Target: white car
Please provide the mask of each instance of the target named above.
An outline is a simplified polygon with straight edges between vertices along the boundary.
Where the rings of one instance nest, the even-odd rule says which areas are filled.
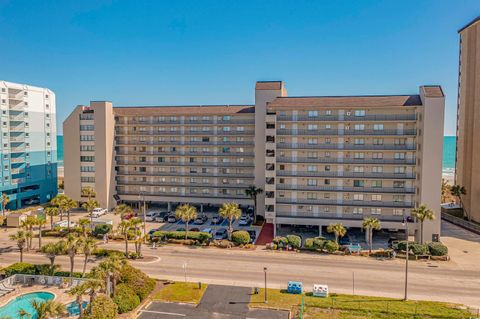
[[[105,208],[95,208],[92,212],[92,214],[93,218],[97,218],[103,215],[107,214],[108,210]]]
[[[68,226],[68,221],[66,220],[61,220],[63,221],[58,221],[54,223],[54,227],[60,227],[67,228]],[[70,226],[71,228],[76,227],[76,223],[74,221],[70,221]]]

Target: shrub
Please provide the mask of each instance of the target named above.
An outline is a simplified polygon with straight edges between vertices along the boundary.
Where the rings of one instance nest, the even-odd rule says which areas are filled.
[[[225,239],[223,240],[217,241],[217,246],[221,248],[229,248],[233,247],[233,243],[230,241]]]
[[[332,240],[329,240],[325,242],[323,249],[325,249],[327,252],[332,253],[336,252],[339,248],[339,246],[336,242]]]
[[[393,247],[395,250],[399,250],[404,251],[406,250],[406,241],[400,241],[393,246]],[[410,247],[416,243],[412,241],[410,241],[408,242],[409,246],[409,250],[411,249]]]
[[[312,238],[308,238],[305,240],[304,247],[306,249],[313,250],[317,249],[316,248],[314,244],[314,239]]]
[[[411,252],[412,251],[414,255],[429,255],[429,247],[425,244],[421,244],[415,243],[410,246],[409,244],[409,248]]]
[[[118,308],[118,312],[121,314],[132,310],[136,308],[140,303],[140,299],[139,297],[132,288],[125,284],[120,284],[115,288],[115,293],[113,299]]]
[[[140,299],[140,301],[144,300],[153,290],[156,283],[154,279],[149,278],[146,274],[139,270],[127,264],[122,269],[120,275],[120,283],[127,285],[133,289]]]
[[[58,267],[58,265],[50,266],[50,264],[38,264],[40,265],[35,265],[35,274],[40,275],[51,275],[56,270],[54,269]]]
[[[289,245],[296,249],[299,249],[301,247],[302,241],[300,237],[296,235],[289,235],[287,236],[286,236]]]
[[[20,262],[12,264],[4,269],[5,274],[7,277],[16,274],[27,274],[32,275],[36,274],[36,270],[35,265],[28,263]]]
[[[55,273],[54,271],[54,276],[66,277],[70,277],[70,272],[66,271],[56,271]],[[81,272],[73,272],[72,277],[77,278],[81,278],[83,277]]]
[[[97,296],[94,300],[92,306],[92,313],[86,315],[85,318],[88,319],[113,319],[117,317],[117,306],[112,299],[107,296],[102,294]]]
[[[432,242],[428,244],[428,247],[431,255],[434,256],[444,256],[448,255],[448,247],[443,244],[440,242]]]
[[[96,249],[93,254],[98,257],[121,257],[121,258],[125,257],[125,253],[121,251],[117,250],[108,249],[98,248],[100,249]]]
[[[197,241],[190,239],[168,239],[168,243],[180,244],[185,245],[194,245],[198,242]]]
[[[316,237],[313,239],[314,247],[316,247],[316,249],[324,249],[325,244],[329,241],[323,237],[319,236],[320,237]]]
[[[112,228],[112,225],[104,224],[100,225],[96,225],[93,232],[94,235],[97,236],[101,235],[101,236],[111,232]]]
[[[278,249],[280,249],[286,247],[288,244],[288,239],[285,237],[278,236],[273,239],[273,243],[276,244]]]
[[[235,244],[240,245],[245,245],[249,243],[250,241],[250,236],[248,232],[246,231],[236,231],[232,233],[232,240]]]
[[[185,231],[170,231],[172,232],[164,231],[158,231],[154,233],[153,232],[152,239],[156,238],[167,239],[165,240],[172,239],[185,239]],[[188,232],[187,237],[187,239],[195,240],[201,243],[205,243],[207,240],[211,239],[212,235],[208,233],[204,232]]]

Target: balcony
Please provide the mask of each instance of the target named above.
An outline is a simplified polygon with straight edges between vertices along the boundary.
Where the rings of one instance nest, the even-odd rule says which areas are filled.
[[[196,156],[207,157],[211,156],[220,157],[253,157],[255,153],[237,153],[239,152],[226,153],[216,152],[218,153],[210,152],[164,152],[140,151],[119,151],[115,154],[121,156],[137,155],[156,156]]]
[[[336,192],[351,192],[374,193],[387,193],[410,194],[415,194],[415,188],[397,187],[358,187],[336,186],[315,186],[288,184],[277,184],[276,187],[277,190],[305,191],[313,191]]]
[[[25,151],[25,146],[23,145],[21,146],[11,147],[10,152],[13,153],[24,153]]]
[[[319,219],[324,219],[347,220],[358,220],[359,222],[366,217],[373,217],[385,222],[402,222],[404,217],[403,216],[387,215],[379,214],[381,215],[365,214],[355,214],[343,213],[339,214],[335,213],[326,213],[320,212],[316,214],[312,212],[305,213],[301,212],[296,212],[296,213],[277,211],[276,217],[287,218],[296,218]]]
[[[254,144],[253,140],[251,141],[209,141],[205,142],[199,141],[183,141],[185,142],[177,141],[130,141],[126,142],[121,140],[117,140],[115,145],[127,146],[150,145],[189,145],[212,146],[229,146],[234,145],[253,146]]]
[[[373,114],[375,115],[355,116],[342,116],[338,115],[324,116],[309,117],[308,115],[290,116],[277,116],[277,121],[328,121],[341,121],[346,122],[350,121],[354,122],[369,121],[416,121],[416,114]]]
[[[185,125],[183,124],[192,125],[209,125],[213,124],[218,125],[225,125],[244,124],[251,125],[255,124],[255,119],[232,119],[229,121],[224,121],[220,119],[214,120],[215,119],[203,120],[204,119],[193,120],[187,119],[183,120],[178,118],[175,120],[166,120],[162,121],[158,120],[150,120],[150,119],[142,121],[138,120],[134,120],[130,119],[130,120],[117,121],[115,125],[122,126],[127,125],[132,126],[130,125],[147,126],[152,125],[156,126],[169,125]]]
[[[117,180],[117,185],[123,185],[130,186],[128,185],[151,186],[161,186],[161,187],[165,186],[170,187],[170,186],[177,187],[186,187],[190,188],[192,187],[215,188],[238,188],[245,189],[252,185],[250,184],[223,184],[205,183],[207,184],[201,183],[194,183],[187,181],[183,183],[152,181],[142,182],[144,181],[135,181],[121,180]]]
[[[10,126],[10,132],[24,132],[26,128],[23,124],[22,125]]]
[[[384,179],[416,179],[416,173],[387,173],[357,172],[335,171],[277,171],[275,175],[280,176],[303,177],[323,177],[346,178],[361,178]]]
[[[299,199],[281,198],[277,198],[276,201],[277,204],[313,205],[328,206],[347,206],[364,207],[368,207],[407,208],[413,208],[415,203],[411,202],[384,201],[366,201],[344,200],[316,199]]]
[[[240,178],[249,178],[253,179],[254,177],[253,173],[236,173],[234,172],[230,173],[210,172],[206,173],[198,172],[144,172],[129,172],[119,171],[116,176],[140,176],[144,177],[153,176],[162,176],[160,177],[169,176],[183,176],[192,177],[193,175],[196,177],[219,177]]]
[[[405,144],[401,145],[389,144],[378,145],[368,144],[359,144],[341,143],[319,144],[295,143],[277,143],[277,149],[318,149],[341,150],[416,150],[416,144]]]
[[[164,162],[144,161],[146,162],[138,161],[133,161],[117,160],[117,165],[124,165],[147,166],[190,166],[213,167],[254,167],[254,163],[250,162],[241,163],[233,162]]]
[[[277,135],[288,135],[297,136],[301,135],[308,136],[320,136],[324,135],[329,136],[376,136],[416,136],[416,129],[409,129],[399,130],[395,129],[375,130],[351,130],[353,129],[345,130],[330,129],[322,130],[316,130],[294,129],[277,129]]]
[[[13,164],[20,163],[24,163],[26,161],[25,157],[21,156],[19,157],[11,157],[10,162]]]
[[[180,131],[182,130],[172,131],[127,131],[117,130],[115,135],[122,136],[156,136],[160,135],[165,136],[176,136],[180,135],[185,136],[197,135],[202,136],[216,135],[220,136],[229,135],[249,135],[254,136],[254,131],[248,130],[250,131],[238,131],[234,130],[230,131],[224,131],[220,130],[216,131],[212,130],[206,131],[201,130],[195,131],[188,130]]]
[[[213,193],[201,194],[203,193],[193,193],[185,192],[185,194],[178,192],[173,193],[171,192],[146,191],[128,191],[119,189],[117,192],[118,195],[132,195],[139,196],[140,193],[146,196],[155,196],[153,197],[166,196],[176,198],[194,197],[195,198],[212,198],[212,196],[219,198],[238,199],[249,199],[249,196],[244,195]],[[177,199],[173,201],[178,201]]]
[[[12,180],[11,178],[11,183],[14,184],[18,184],[23,183],[25,182],[25,178],[13,178]]]
[[[416,165],[416,158],[406,159],[369,159],[365,158],[361,159],[351,158],[320,158],[298,157],[277,157],[276,160],[277,163],[316,163],[339,164],[368,164],[391,165]]]
[[[25,137],[23,136],[16,136],[14,137],[10,136],[10,142],[13,143],[24,143],[25,141]]]

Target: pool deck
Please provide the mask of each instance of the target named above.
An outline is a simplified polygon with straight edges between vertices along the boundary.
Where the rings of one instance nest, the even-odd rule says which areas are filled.
[[[75,300],[75,297],[68,294],[67,292],[69,289],[60,288],[55,286],[44,286],[40,285],[26,286],[17,284],[12,286],[17,289],[16,290],[4,296],[0,297],[0,307],[2,307],[17,297],[21,295],[30,293],[35,292],[49,292],[55,295],[54,300],[63,304],[67,304]]]

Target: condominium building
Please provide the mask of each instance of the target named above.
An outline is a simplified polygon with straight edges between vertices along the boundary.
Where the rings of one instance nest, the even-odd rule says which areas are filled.
[[[440,207],[441,164],[444,106],[444,96],[440,86],[422,86],[418,95],[324,97],[289,97],[282,81],[256,82],[254,105],[136,107],[113,107],[112,102],[91,102],[89,106],[78,106],[64,123],[65,147],[65,192],[81,202],[81,189],[86,186],[95,187],[101,205],[112,209],[118,201],[137,202],[144,199],[151,203],[184,203],[217,205],[231,201],[244,205],[253,205],[252,200],[245,195],[245,189],[252,184],[265,190],[258,198],[258,213],[276,225],[306,225],[325,226],[333,222],[341,222],[348,227],[360,227],[363,217],[374,216],[381,220],[384,228],[399,229],[413,208],[424,202],[438,214]],[[438,219],[424,223],[424,239],[429,240],[440,232]]]
[[[51,90],[27,85],[0,81],[1,134],[0,138],[2,147],[1,162],[2,169],[0,175],[1,180],[0,187],[0,192],[9,195],[10,201],[7,208],[14,209],[19,208],[26,204],[45,202],[57,195],[57,162],[56,129],[55,95]]]
[[[464,207],[468,215],[475,221],[480,222],[480,174],[480,147],[479,143],[480,139],[480,16],[466,26],[459,30],[460,40],[459,75],[457,129],[456,175],[455,179],[455,183],[466,188],[467,193],[463,198]]]

